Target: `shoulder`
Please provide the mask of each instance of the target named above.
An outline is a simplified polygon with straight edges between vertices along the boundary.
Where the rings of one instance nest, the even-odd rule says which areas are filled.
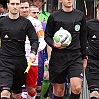
[[[87,23],[91,22],[95,22],[97,20],[95,19],[91,19],[86,21]]]
[[[81,11],[77,9],[73,9],[75,14],[77,14],[81,16],[84,16],[84,13]]]
[[[0,21],[5,21],[6,20],[8,16],[0,16]]]
[[[57,17],[59,16],[57,15],[61,15],[63,11],[60,9],[56,11],[54,11],[54,12],[50,14],[49,18],[52,20]]]
[[[59,10],[55,11],[52,13],[50,14],[53,16],[55,16],[61,13],[62,12],[60,8]]]
[[[41,25],[41,23],[38,19],[34,18],[31,16],[30,16],[26,19],[29,19],[34,26],[35,23],[36,26]]]
[[[24,16],[20,16],[20,20],[26,23],[30,23],[30,19],[29,21],[28,19],[23,17]]]
[[[5,23],[9,20],[8,16],[3,16],[5,17],[0,18],[0,25],[7,24]]]
[[[42,10],[42,14],[43,14],[47,16],[51,15],[50,14],[49,12]]]
[[[86,21],[87,25],[90,25],[97,22],[97,20],[95,19],[91,19]]]

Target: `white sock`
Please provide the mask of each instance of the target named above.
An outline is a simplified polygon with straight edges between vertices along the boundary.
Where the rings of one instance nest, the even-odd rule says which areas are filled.
[[[27,91],[25,91],[27,90],[23,91],[21,95],[22,97],[22,99],[27,99]]]

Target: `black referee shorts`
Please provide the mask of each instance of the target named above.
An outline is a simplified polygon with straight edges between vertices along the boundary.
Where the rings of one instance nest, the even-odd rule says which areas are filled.
[[[51,53],[51,58],[49,64],[49,78],[50,82],[55,83],[62,83],[66,82],[66,76],[68,75],[69,78],[76,77],[82,77],[83,75],[82,76],[83,69],[82,60],[82,56],[80,52],[76,53],[66,53],[62,52],[64,53],[59,53],[58,51],[58,53],[54,51],[54,52]]]
[[[26,78],[24,72],[27,66],[27,60],[25,59],[16,59],[18,60],[12,59],[8,59],[10,60],[0,60],[0,86],[6,86],[12,89],[13,92],[17,92],[17,90],[21,90],[21,86],[26,83]]]
[[[96,59],[92,57],[89,57],[88,62],[88,64],[86,70],[86,77],[89,88],[94,85],[95,87],[96,85],[99,89],[99,59]]]

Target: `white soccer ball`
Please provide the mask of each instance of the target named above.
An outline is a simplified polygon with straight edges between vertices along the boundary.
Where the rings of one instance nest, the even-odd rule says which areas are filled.
[[[53,38],[55,43],[58,45],[63,46],[61,47],[65,47],[69,46],[72,40],[72,37],[70,33],[68,33],[70,32],[66,30],[62,28],[62,29],[59,30],[55,33]]]

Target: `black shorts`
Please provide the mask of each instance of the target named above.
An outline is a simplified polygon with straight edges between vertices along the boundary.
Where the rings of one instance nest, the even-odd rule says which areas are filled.
[[[93,85],[98,87],[99,89],[99,59],[95,59],[90,57],[89,56],[88,63],[86,70],[86,76],[87,82],[89,87],[93,86]]]
[[[25,59],[16,59],[18,60],[12,59],[13,60],[9,59],[11,60],[0,60],[0,86],[3,87],[1,86],[6,86],[12,89],[13,92],[16,92],[17,90],[21,90],[21,86],[26,83],[26,78],[24,72],[27,66],[27,60]]]
[[[55,83],[62,83],[66,82],[66,76],[68,75],[69,78],[76,77],[82,77],[83,75],[82,76],[83,71],[82,58],[82,56],[80,52],[78,53],[62,53],[52,52],[51,54],[51,58],[49,64],[49,78],[50,82]]]

